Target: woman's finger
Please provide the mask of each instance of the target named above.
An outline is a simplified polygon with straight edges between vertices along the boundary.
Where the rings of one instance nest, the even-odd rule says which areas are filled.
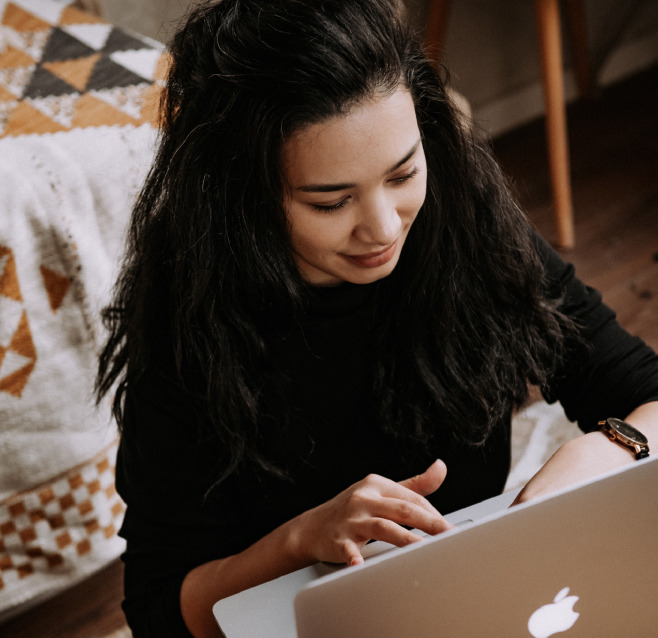
[[[375,541],[382,541],[398,547],[402,547],[419,541],[423,537],[388,519],[382,518],[374,517],[370,519],[362,521],[360,525],[360,531]]]
[[[395,498],[383,498],[372,509],[372,514],[376,517],[389,520],[399,525],[403,525],[416,528],[430,535],[435,535],[453,527],[432,505],[430,509],[407,500]]]
[[[399,482],[399,484],[422,496],[426,496],[436,491],[444,481],[447,474],[447,468],[443,460],[437,459],[425,472]]]
[[[376,475],[372,475],[366,479],[362,487],[352,493],[356,509],[377,516],[390,519],[397,523],[416,527],[428,533],[438,533],[452,527],[425,497],[438,489],[445,479],[447,469],[444,462],[438,459],[423,473],[397,483]]]

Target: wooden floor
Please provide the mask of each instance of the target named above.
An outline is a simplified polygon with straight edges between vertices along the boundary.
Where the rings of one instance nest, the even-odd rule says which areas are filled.
[[[117,560],[108,567],[68,591],[17,617],[0,626],[0,637],[5,638],[110,638],[123,638],[131,635],[126,628],[123,613],[121,609],[123,568],[121,562]]]
[[[574,104],[568,112],[576,224],[576,249],[562,255],[574,263],[581,278],[603,292],[604,298],[617,312],[621,323],[658,350],[658,66],[600,93],[595,100]],[[122,566],[117,562],[79,586],[0,627],[2,638],[98,638],[112,635],[125,625],[120,611]],[[513,181],[522,205],[538,228],[551,241],[555,237],[544,135],[543,121],[538,121],[495,140],[494,148],[505,170]]]
[[[562,252],[563,257],[573,263],[580,278],[603,293],[604,300],[615,310],[622,325],[648,342],[654,349],[658,349],[658,65],[649,70],[603,91],[597,99],[572,105],[568,113],[576,237],[576,248],[569,252]],[[497,139],[493,145],[498,158],[515,185],[521,204],[542,234],[552,241],[556,236],[551,204],[550,186],[542,120]]]

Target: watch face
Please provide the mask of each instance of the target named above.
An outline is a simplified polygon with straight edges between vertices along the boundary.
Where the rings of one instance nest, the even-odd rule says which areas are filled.
[[[629,424],[619,419],[614,418],[610,418],[607,420],[610,427],[632,443],[636,443],[640,445],[647,445],[648,441],[645,436],[632,426]]]

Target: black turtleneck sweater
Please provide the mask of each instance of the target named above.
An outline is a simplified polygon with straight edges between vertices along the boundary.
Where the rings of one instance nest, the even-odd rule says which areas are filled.
[[[447,480],[430,499],[444,514],[502,492],[510,465],[509,424],[495,430],[483,447],[466,446],[442,435],[438,417],[437,435],[410,467],[394,442],[377,428],[368,376],[373,286],[344,285],[336,288],[318,290],[303,322],[278,343],[276,354],[283,369],[289,370],[293,397],[269,396],[273,420],[282,409],[290,414],[289,437],[283,440],[264,426],[263,444],[288,473],[289,479],[278,479],[243,470],[234,474],[204,499],[216,471],[217,448],[197,440],[198,429],[189,398],[160,370],[154,370],[137,386],[129,389],[126,400],[125,426],[117,461],[117,488],[128,506],[121,532],[127,541],[125,561],[125,613],[136,638],[189,635],[182,620],[179,602],[180,586],[185,575],[198,564],[239,552],[285,521],[329,499],[368,474],[377,473],[397,481],[424,470],[435,458],[442,458],[448,466]],[[539,245],[556,297],[565,292],[564,310],[583,325],[583,336],[593,345],[587,364],[558,382],[549,401],[560,400],[567,414],[586,431],[593,429],[600,418],[625,415],[641,404],[658,398],[658,357],[642,341],[627,334],[617,323],[613,312],[602,303],[600,295],[575,279],[573,267],[563,262],[545,243]]]

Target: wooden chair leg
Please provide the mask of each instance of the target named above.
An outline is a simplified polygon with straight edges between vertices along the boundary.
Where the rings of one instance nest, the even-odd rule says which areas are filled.
[[[450,0],[431,0],[428,7],[428,12],[426,26],[426,43],[428,56],[436,62],[439,62],[444,51],[448,23],[451,4]]]
[[[547,141],[559,247],[573,248],[575,241],[566,119],[566,109],[564,95],[561,45],[559,0],[536,0],[536,12],[540,47],[546,116]]]
[[[592,97],[594,86],[592,73],[590,65],[590,60],[587,31],[587,25],[584,0],[567,0],[565,4],[569,37],[572,53],[572,61],[580,97]]]

